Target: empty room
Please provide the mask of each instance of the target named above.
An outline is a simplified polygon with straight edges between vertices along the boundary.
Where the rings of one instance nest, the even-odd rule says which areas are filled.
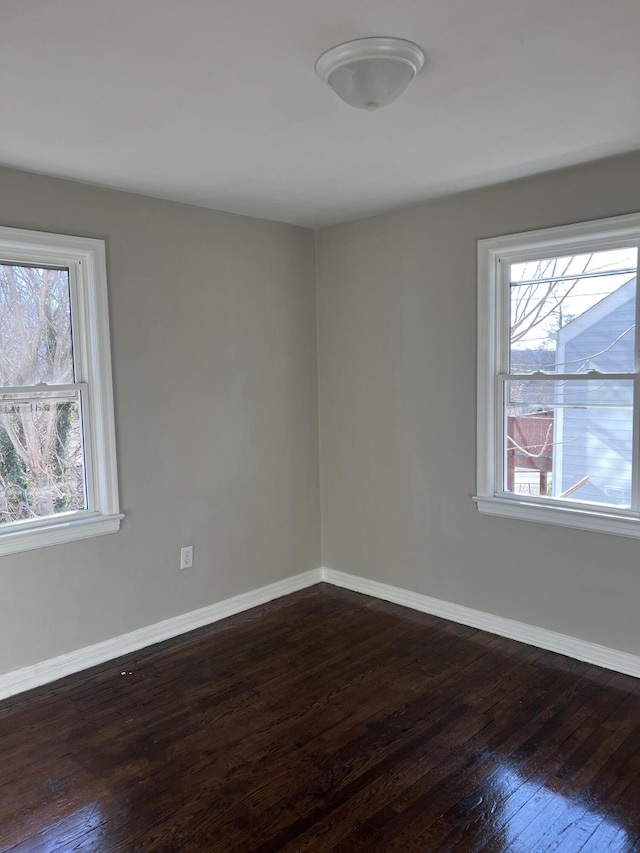
[[[637,334],[640,231],[640,6],[636,0],[492,0],[298,1],[294,0],[8,0],[1,14],[0,272],[0,853],[492,853],[640,851],[640,345]]]

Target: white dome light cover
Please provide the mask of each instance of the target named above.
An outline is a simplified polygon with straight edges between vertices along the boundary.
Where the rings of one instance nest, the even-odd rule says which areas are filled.
[[[341,99],[352,106],[371,111],[387,105],[397,99],[424,64],[424,53],[418,45],[407,40],[388,37],[373,37],[359,39],[341,44],[330,49],[321,55],[314,67],[319,78],[332,87]]]

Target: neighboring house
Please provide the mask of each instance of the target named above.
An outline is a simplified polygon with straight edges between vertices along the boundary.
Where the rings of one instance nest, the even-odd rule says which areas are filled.
[[[631,382],[619,382],[613,394],[613,383],[585,382],[559,382],[555,407],[552,475],[553,495],[557,497],[571,495],[572,499],[629,506],[631,497],[632,435],[633,421]],[[586,373],[591,370],[609,373],[628,371],[634,363],[635,293],[635,277],[558,331],[556,371],[562,373],[564,367]]]

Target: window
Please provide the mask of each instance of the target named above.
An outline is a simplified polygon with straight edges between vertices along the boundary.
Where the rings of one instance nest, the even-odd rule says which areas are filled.
[[[640,357],[636,330],[639,302],[637,295],[640,214],[478,241],[479,304],[478,347],[478,509],[484,513],[640,537]]]
[[[116,531],[120,523],[118,504],[104,245],[102,241],[0,227],[0,555]]]

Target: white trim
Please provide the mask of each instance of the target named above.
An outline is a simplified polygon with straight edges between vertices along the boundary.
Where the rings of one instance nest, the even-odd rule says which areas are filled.
[[[45,524],[23,525],[19,522],[3,525],[0,531],[0,556],[117,531],[122,515],[119,511],[108,307],[105,244],[103,240],[4,227],[0,227],[0,263],[27,263],[68,268],[70,289],[75,379],[73,386],[83,391],[81,400],[87,511],[75,513],[73,520],[52,516],[45,519]]]
[[[626,516],[617,509],[596,505],[560,507],[543,499],[535,501],[503,491],[504,454],[502,444],[504,429],[499,428],[503,418],[503,396],[505,383],[500,381],[500,375],[509,372],[506,362],[508,346],[507,271],[510,262],[532,260],[554,254],[577,254],[586,250],[593,251],[633,244],[638,245],[640,240],[640,213],[481,240],[477,247],[478,279],[477,404],[477,494],[473,499],[482,513],[636,538],[640,538],[640,472],[633,479],[632,511]],[[632,371],[624,377],[635,383],[634,424],[640,425],[640,403],[637,399],[640,377]],[[634,464],[639,472],[638,456],[640,449],[637,445],[634,449]],[[640,345],[639,334],[636,339],[636,346]]]
[[[504,257],[506,255],[516,260],[538,259],[540,251],[546,251],[552,244],[554,251],[558,249],[569,254],[577,253],[587,248],[601,249],[614,248],[630,241],[637,242],[640,225],[640,213],[631,214],[578,223],[484,239],[477,242],[493,250],[496,255]]]
[[[457,623],[473,627],[605,668],[640,678],[640,656],[621,651],[552,631],[431,597],[397,587],[323,567],[322,576],[325,582],[443,618]]]
[[[586,641],[372,580],[326,568],[318,568],[205,607],[60,656],[0,675],[0,700],[109,661],[116,663],[118,657],[166,640],[308,587],[324,582],[502,636],[632,676],[640,677],[640,657]]]
[[[94,666],[110,661],[115,661],[118,657],[177,636],[321,582],[322,570],[315,569],[236,596],[206,607],[177,616],[108,640],[7,673],[0,676],[0,699],[43,685]]]
[[[620,515],[614,510],[610,512],[605,509],[578,509],[574,507],[537,503],[497,496],[474,496],[479,513],[567,527],[611,534],[640,539],[640,519],[635,517]]]
[[[55,516],[51,524],[41,522],[38,526],[27,529],[14,529],[3,531],[0,541],[0,556],[30,550],[34,550],[52,545],[61,544],[92,537],[118,532],[123,514],[107,515],[100,515],[95,513],[82,517],[74,516],[65,520]]]

